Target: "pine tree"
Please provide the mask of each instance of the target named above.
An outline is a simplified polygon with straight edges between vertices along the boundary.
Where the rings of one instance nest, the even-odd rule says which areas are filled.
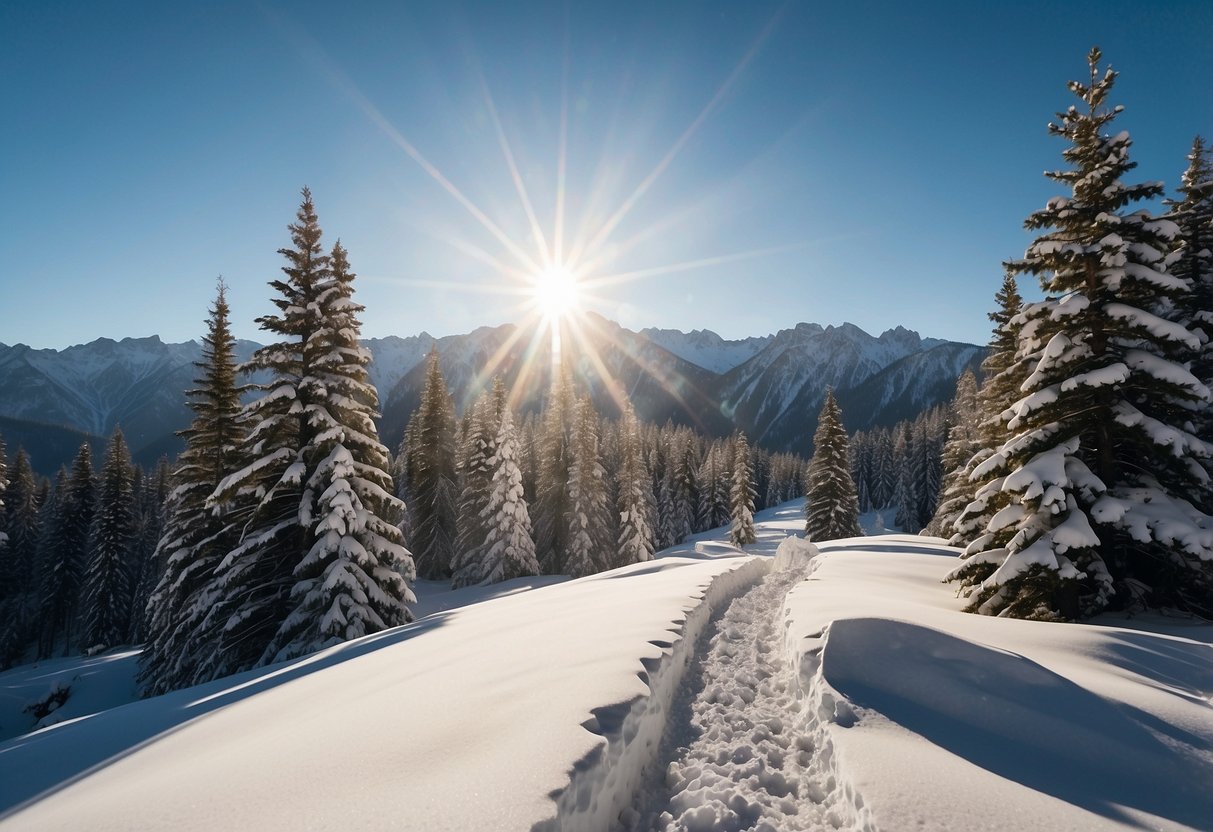
[[[352,300],[354,278],[344,249],[338,241],[331,251],[329,272],[317,286],[314,303],[321,324],[306,342],[305,356],[312,370],[304,380],[307,420],[312,432],[298,457],[307,467],[299,518],[310,544],[292,570],[291,609],[264,653],[263,662],[279,662],[413,620],[406,604],[416,602],[408,583],[416,578],[413,561],[393,520],[399,509],[389,472],[389,453],[379,440],[374,418],[378,412],[378,395],[366,372],[372,356],[359,342],[361,306]]]
[[[1176,224],[1178,232],[1173,241],[1168,260],[1170,274],[1190,282],[1190,290],[1181,297],[1178,310],[1182,320],[1194,330],[1201,330],[1201,342],[1197,349],[1183,354],[1193,375],[1207,387],[1213,386],[1213,163],[1201,137],[1197,136],[1194,140],[1188,167],[1181,178],[1180,199],[1166,202],[1170,208],[1167,218]],[[1204,407],[1194,416],[1200,437],[1206,441],[1213,439],[1213,408]],[[1206,487],[1202,507],[1205,512],[1213,511],[1213,501]]]
[[[809,540],[820,541],[862,535],[858,522],[858,503],[854,484],[851,478],[848,441],[842,419],[842,414],[831,389],[827,390],[814,438],[814,455],[809,468],[808,496],[806,502],[806,535]]]
[[[157,695],[198,681],[201,663],[218,649],[218,629],[207,634],[202,627],[216,600],[213,573],[237,540],[237,529],[207,507],[207,500],[227,474],[242,467],[238,448],[246,433],[240,422],[240,386],[236,383],[235,340],[230,330],[226,288],[220,279],[202,342],[202,360],[194,365],[200,373],[186,403],[195,415],[189,428],[178,433],[186,443],[171,477],[171,487],[163,506],[164,525],[152,558],[160,573],[143,610],[148,638],[140,658],[144,694]]]
[[[566,519],[570,510],[568,486],[571,469],[571,429],[575,408],[570,382],[566,374],[559,374],[553,382],[539,435],[536,440],[539,446],[538,455],[537,497],[535,515],[535,535],[537,554],[544,574],[565,574],[568,555],[570,526]]]
[[[968,462],[980,448],[978,432],[978,411],[976,378],[971,370],[966,370],[957,381],[957,390],[950,409],[951,423],[941,462],[944,476],[941,486],[941,498],[926,531],[935,536],[951,535],[953,523],[971,500]]]
[[[84,616],[83,645],[90,649],[112,647],[123,642],[128,632],[132,596],[128,563],[129,553],[136,537],[133,497],[133,472],[129,452],[121,430],[116,428],[108,443],[97,495],[97,508],[90,536],[88,563],[85,576],[83,610]]]
[[[452,565],[452,589],[479,584],[484,580],[486,571],[483,565],[490,521],[496,518],[484,516],[493,494],[494,470],[491,463],[497,452],[496,439],[500,426],[493,403],[487,394],[480,397],[470,410],[461,447],[459,468],[463,485],[458,504],[458,533]]]
[[[564,518],[568,543],[565,570],[571,577],[580,577],[609,568],[612,558],[607,548],[609,544],[605,478],[605,472],[600,462],[597,429],[597,415],[588,396],[580,401],[577,407],[572,440],[568,487],[568,511]]]
[[[1017,357],[1022,302],[1013,273],[1007,273],[995,298],[998,309],[988,315],[994,326],[986,357],[981,366],[985,381],[978,394],[977,446],[958,478],[964,489],[957,497],[957,501],[968,500],[952,522],[950,544],[984,552],[988,524],[991,518],[1009,502],[1009,496],[1000,491],[987,492],[985,498],[977,496],[999,473],[983,468],[983,475],[979,477],[975,472],[1005,441],[1007,432],[1003,415],[1020,397],[1019,389],[1028,375],[1028,363]]]
[[[19,447],[5,492],[7,540],[0,544],[0,670],[19,662],[28,642],[33,621],[37,549],[41,526],[36,480],[28,457],[23,448]]]
[[[61,636],[65,654],[74,645],[80,608],[81,590],[91,529],[96,508],[96,479],[93,472],[91,447],[85,442],[78,451],[67,479],[59,491],[61,495],[54,524],[51,529],[47,556],[42,563],[42,584],[40,588],[40,618],[44,624],[39,654],[42,658],[53,654]]]
[[[488,501],[481,511],[480,520],[486,531],[485,541],[479,552],[476,574],[465,572],[463,585],[494,583],[519,577],[539,574],[539,565],[535,553],[528,507],[523,490],[521,469],[518,464],[518,443],[511,414],[506,407],[497,419],[498,428],[492,444],[494,451],[488,462],[491,472],[491,487]]]
[[[135,494],[136,539],[131,551],[131,566],[133,597],[127,642],[142,643],[149,639],[147,608],[150,598],[164,571],[164,564],[157,556],[158,544],[164,528],[165,508],[168,497],[171,472],[167,457],[161,456],[154,470],[141,478]]]
[[[645,463],[643,443],[634,411],[629,402],[624,410],[620,425],[620,461],[617,504],[619,517],[618,558],[614,565],[619,566],[651,560],[654,552],[653,518],[654,500],[650,475]]]
[[[1207,479],[1198,461],[1213,451],[1184,427],[1194,410],[1206,405],[1210,392],[1174,359],[1199,345],[1199,338],[1171,317],[1188,284],[1165,272],[1164,253],[1177,228],[1126,206],[1161,194],[1161,184],[1126,185],[1121,178],[1136,166],[1128,159],[1129,134],[1105,132],[1122,108],[1105,106],[1117,73],[1099,70],[1100,51],[1093,48],[1089,56],[1090,82],[1069,84],[1086,109],[1071,106],[1049,130],[1071,143],[1062,155],[1072,167],[1046,175],[1070,188],[1070,196],[1053,198],[1024,223],[1030,230],[1046,230],[1009,269],[1039,275],[1046,298],[1023,309],[1018,355],[1034,364],[1006,424],[1011,437],[974,474],[999,473],[977,496],[1006,492],[1012,501],[988,523],[989,539],[951,574],[971,599],[970,609],[987,614],[1066,620],[1138,601],[1213,613],[1213,536],[1207,518],[1186,501]]]
[[[457,532],[458,479],[456,469],[456,424],[454,407],[439,366],[439,356],[435,345],[427,358],[426,382],[419,409],[413,417],[416,427],[410,426],[412,439],[415,443],[409,465],[410,485],[414,501],[412,506],[413,534],[412,547],[419,577],[436,580],[450,577]]]
[[[740,547],[754,543],[756,538],[753,520],[754,494],[748,444],[744,433],[740,432],[735,435],[733,442],[733,463],[730,494],[730,513],[731,517],[730,542],[734,545]]]
[[[7,450],[2,436],[0,436],[0,558],[4,557],[2,549],[7,540],[7,525],[5,505],[5,497],[9,482],[8,475]],[[4,589],[0,589],[1,596]]]

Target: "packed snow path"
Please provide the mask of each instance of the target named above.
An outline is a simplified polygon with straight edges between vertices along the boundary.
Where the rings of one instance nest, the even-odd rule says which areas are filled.
[[[841,828],[846,822],[835,808],[840,800],[827,754],[819,754],[797,699],[795,681],[783,647],[783,603],[789,589],[804,577],[800,569],[774,572],[732,603],[711,632],[707,648],[688,681],[685,699],[677,704],[665,740],[672,759],[655,791],[665,790],[645,808],[641,827],[667,832],[713,830],[808,830]]]

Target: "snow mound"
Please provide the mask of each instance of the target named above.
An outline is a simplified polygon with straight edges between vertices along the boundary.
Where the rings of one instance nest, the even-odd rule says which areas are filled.
[[[819,554],[817,545],[800,537],[790,536],[783,540],[777,548],[773,567],[773,571],[791,571],[802,572],[807,569],[811,560]]]
[[[954,564],[956,550],[921,538],[891,536],[821,544],[811,577],[788,593],[788,659],[798,664],[800,689],[809,718],[807,733],[829,760],[852,810],[848,823],[882,829],[1207,829],[1213,809],[1213,625],[1191,626],[1184,636],[1112,626],[1041,623],[968,615],[943,577]]]

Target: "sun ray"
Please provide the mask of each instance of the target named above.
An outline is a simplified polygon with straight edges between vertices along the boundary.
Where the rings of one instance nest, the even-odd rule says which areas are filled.
[[[808,243],[795,243],[721,255],[712,256],[665,265],[614,273],[597,275],[583,279],[583,285],[587,288],[596,288],[621,284],[648,277],[685,271],[712,266],[758,258],[784,252],[798,250],[806,247]]]
[[[769,37],[784,11],[781,7],[767,24],[709,101],[652,170],[606,222],[602,226],[586,246],[586,250],[593,251],[606,242],[610,235],[663,173],[686,144],[725,98]],[[573,252],[573,260],[579,259],[583,252]]]
[[[505,158],[510,175],[527,217],[534,240],[539,249],[544,268],[551,267],[552,258],[547,241],[517,166],[513,152],[504,131],[495,102],[491,94],[487,81],[481,72],[479,79],[483,95],[500,147]]]
[[[433,164],[396,128],[348,75],[333,63],[319,42],[278,12],[262,6],[263,13],[267,15],[304,59],[320,72],[331,85],[346,96],[363,114],[372,123],[412,159],[441,187],[462,206],[526,268],[533,271],[541,267],[468,197]]]

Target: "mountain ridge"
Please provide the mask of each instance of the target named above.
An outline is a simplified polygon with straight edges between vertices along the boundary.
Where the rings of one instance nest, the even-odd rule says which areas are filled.
[[[966,366],[978,366],[984,347],[922,336],[900,325],[874,336],[851,323],[828,325],[804,322],[768,335],[728,340],[709,330],[630,330],[598,315],[587,314],[578,330],[594,350],[584,350],[572,336],[564,339],[576,373],[603,414],[614,414],[624,393],[644,420],[688,424],[714,436],[741,428],[757,443],[773,450],[808,450],[825,387],[835,387],[851,430],[889,424],[950,397],[956,374]],[[188,425],[191,414],[185,404],[185,391],[191,388],[202,349],[199,340],[171,343],[153,335],[120,339],[103,338],[58,350],[0,343],[0,417],[21,421],[24,436],[38,423],[60,431],[46,447],[63,448],[63,429],[91,436],[106,436],[120,423],[137,459],[145,464],[180,447],[174,433]],[[374,358],[368,372],[380,395],[381,436],[393,448],[419,398],[425,357],[435,345],[450,388],[460,410],[499,374],[518,389],[514,400],[523,414],[539,409],[552,373],[548,340],[509,324],[439,337],[425,334],[362,339]],[[237,342],[237,359],[244,362],[260,344],[245,340]],[[50,474],[64,459],[33,460],[38,471]],[[911,359],[910,370],[888,373],[889,368]]]

